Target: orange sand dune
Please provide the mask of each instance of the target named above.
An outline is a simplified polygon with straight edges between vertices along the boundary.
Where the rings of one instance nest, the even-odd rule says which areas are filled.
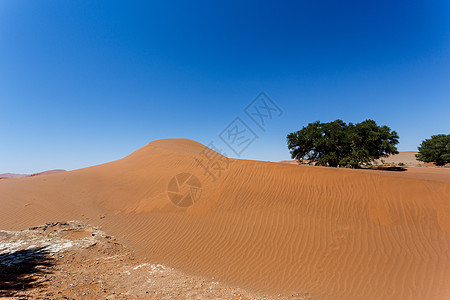
[[[341,169],[320,168],[243,160],[230,160],[229,168],[213,181],[195,159],[205,158],[199,153],[208,149],[192,140],[157,140],[121,160],[97,166],[58,174],[0,181],[0,229],[21,229],[51,221],[76,219],[102,225],[104,230],[128,242],[141,256],[195,274],[207,276],[235,285],[265,292],[289,295],[293,292],[308,293],[314,299],[450,299],[450,184],[439,181],[387,176],[380,173],[367,173]],[[201,196],[195,204],[187,208],[176,207],[169,199],[167,191],[170,180],[179,173],[191,173],[201,181]]]

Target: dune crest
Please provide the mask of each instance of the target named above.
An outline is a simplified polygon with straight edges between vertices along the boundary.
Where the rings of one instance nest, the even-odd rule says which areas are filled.
[[[212,180],[198,162],[201,152],[211,150],[199,143],[184,138],[153,141],[121,160],[83,169],[45,176],[28,177],[18,180],[0,182],[0,229],[20,229],[54,220],[87,220],[102,225],[103,229],[126,241],[142,256],[191,273],[214,277],[225,282],[272,293],[283,292],[308,293],[314,299],[444,299],[450,295],[450,195],[450,184],[443,182],[386,176],[381,174],[356,172],[350,170],[321,168],[254,161],[230,159],[228,168]],[[168,184],[179,173],[190,173],[201,182],[201,197],[186,209],[176,205],[168,197]]]

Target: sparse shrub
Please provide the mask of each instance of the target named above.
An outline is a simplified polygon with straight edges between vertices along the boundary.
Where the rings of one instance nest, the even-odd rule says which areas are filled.
[[[335,167],[347,167],[358,168],[362,165],[367,165],[376,159],[398,153],[396,146],[399,136],[387,126],[378,126],[374,120],[368,120],[355,124],[351,123],[347,124],[339,119],[332,122],[322,123],[318,121],[310,124],[298,131],[287,135],[287,139],[288,147],[291,153],[291,157],[296,159],[300,162],[303,159],[307,159],[310,163],[315,162],[316,165]]]
[[[447,164],[445,163],[450,163],[450,134],[447,135],[443,134],[434,135],[429,139],[424,140],[418,148],[419,152],[416,156],[419,161],[428,162],[432,162],[436,164],[434,165],[441,166]]]

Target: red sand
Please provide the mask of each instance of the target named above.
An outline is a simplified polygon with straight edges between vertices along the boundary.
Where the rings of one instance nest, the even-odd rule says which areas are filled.
[[[448,299],[450,292],[450,184],[434,175],[407,176],[400,174],[393,176],[386,171],[361,171],[289,165],[256,161],[232,160],[228,169],[214,181],[208,179],[194,158],[206,147],[192,140],[157,140],[121,160],[88,168],[52,175],[0,181],[0,229],[21,229],[57,220],[80,220],[102,225],[104,230],[120,238],[142,256],[175,268],[257,291],[309,294],[314,299]],[[202,185],[201,197],[189,208],[176,207],[168,198],[167,189],[169,181],[178,173],[189,173],[199,178]]]

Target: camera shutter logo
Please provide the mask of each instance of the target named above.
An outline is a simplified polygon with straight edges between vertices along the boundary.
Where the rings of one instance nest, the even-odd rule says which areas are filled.
[[[188,173],[180,173],[171,179],[168,185],[168,196],[172,203],[176,206],[185,208],[191,206],[200,199],[201,194],[202,190],[200,180],[192,174]]]

